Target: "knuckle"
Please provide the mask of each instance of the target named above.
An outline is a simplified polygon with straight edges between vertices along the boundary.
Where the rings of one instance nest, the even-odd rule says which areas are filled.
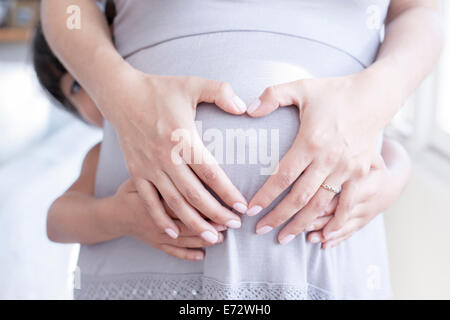
[[[265,208],[266,207],[273,201],[274,201],[274,196],[273,198],[270,194],[269,195],[265,189],[264,192],[260,193],[258,193],[258,197],[256,202],[256,196],[255,199],[256,203],[260,204],[261,206]]]
[[[187,199],[189,203],[199,203],[201,200],[201,196],[199,192],[196,189],[192,188],[188,188],[186,191],[186,199]]]
[[[342,228],[344,224],[350,217],[350,209],[346,210],[343,210],[336,218],[337,221],[336,221],[339,226],[339,228]]]
[[[201,174],[203,177],[205,182],[208,184],[216,181],[218,176],[217,169],[210,167],[203,167],[205,168],[201,169]]]
[[[178,237],[178,238],[174,240],[172,238],[171,240],[175,245],[181,247],[185,247],[187,243],[186,244],[186,240],[180,237]]]
[[[333,166],[337,164],[339,160],[340,154],[337,150],[335,150],[333,149],[326,153],[324,161],[326,165],[331,166]]]
[[[363,177],[367,175],[369,171],[369,168],[368,168],[362,164],[359,164],[355,166],[354,171],[354,175],[358,178],[359,178]]]
[[[167,155],[168,153],[166,148],[167,144],[168,143],[165,143],[158,146],[154,147],[152,153],[152,157],[154,157],[161,162],[164,161],[164,162],[167,161]],[[168,137],[171,139],[171,136]]]
[[[137,162],[130,160],[128,163],[128,169],[131,177],[138,177],[139,175],[139,167],[137,163]]]
[[[284,169],[286,170],[281,170],[276,176],[276,183],[280,188],[285,189],[289,187],[296,179],[297,178],[295,172],[288,170]]]
[[[168,198],[165,199],[169,207],[173,209],[174,210],[178,209],[183,206],[183,201],[178,195],[174,195],[172,194],[166,197]]]
[[[313,210],[317,212],[321,212],[325,210],[329,202],[328,199],[319,197],[313,201],[312,206]]]
[[[309,199],[309,194],[306,190],[306,192],[302,192],[294,195],[292,201],[293,205],[297,208],[301,208],[305,206],[307,203]]]
[[[221,216],[217,211],[218,210],[213,210],[208,213],[208,217],[213,221],[217,223],[219,223],[223,222],[224,218],[223,220]]]
[[[236,197],[233,192],[231,192],[227,190],[227,191],[224,192],[223,196],[221,196],[219,195],[221,199],[222,199],[224,203],[228,204],[232,204],[236,198]]]
[[[191,230],[195,232],[197,232],[201,230],[201,225],[195,218],[191,217],[187,217],[184,221],[185,224],[188,229]]]
[[[232,91],[232,87],[230,83],[226,82],[219,82],[218,86],[218,90],[217,91],[218,95],[227,95],[231,93]]]
[[[199,87],[199,78],[195,76],[185,76],[181,79],[182,81],[177,81],[177,85],[181,90],[186,91],[191,91],[194,89]]]
[[[313,132],[309,138],[306,142],[308,149],[314,152],[316,151],[320,151],[326,143],[326,142],[322,133],[318,132]]]
[[[344,214],[337,218],[335,224],[333,228],[333,231],[337,231],[341,229],[344,226],[346,219],[347,214],[344,213]]]
[[[354,162],[349,157],[345,156],[344,155],[341,159],[341,170],[344,172],[349,172],[353,171],[354,166]]]
[[[151,215],[156,207],[156,200],[152,197],[150,197],[146,196],[143,202],[144,206],[147,210],[148,211],[149,211]]]
[[[154,177],[156,182],[160,182],[164,178],[165,174],[161,169],[154,169],[153,174]]]
[[[351,181],[346,182],[343,187],[345,187],[347,196],[347,201],[349,201],[348,199],[348,195],[352,195],[358,192],[358,188],[357,184],[353,181],[349,180]]]
[[[168,125],[167,121],[162,119],[157,119],[155,122],[154,126],[156,134],[156,136],[152,142],[147,143],[149,150],[155,151],[160,150],[164,150],[165,148],[165,144],[161,144],[161,142],[167,143],[168,141],[172,141],[172,134],[175,128],[174,128],[170,125]]]
[[[264,95],[266,95],[270,98],[274,98],[276,97],[277,87],[273,85],[268,87],[267,87],[264,92]]]
[[[366,194],[362,197],[362,201],[367,201],[371,199],[372,199],[377,196],[378,192],[378,190],[374,187],[369,187],[367,191],[366,190]]]
[[[349,201],[347,200],[342,202],[342,210],[340,214],[340,217],[343,219],[341,220],[346,220],[349,216],[352,209],[352,203]]]

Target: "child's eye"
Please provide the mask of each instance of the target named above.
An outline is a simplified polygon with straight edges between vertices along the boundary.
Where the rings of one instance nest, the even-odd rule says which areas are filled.
[[[71,87],[70,92],[73,95],[78,93],[81,89],[81,87],[79,83],[75,80],[74,81]]]

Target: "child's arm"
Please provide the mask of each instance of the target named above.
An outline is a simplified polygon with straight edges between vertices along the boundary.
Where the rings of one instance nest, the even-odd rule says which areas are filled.
[[[180,233],[176,239],[171,238],[165,233],[160,231],[144,207],[132,183],[128,181],[122,184],[116,194],[110,197],[98,199],[94,197],[95,179],[100,148],[98,144],[89,151],[84,160],[80,176],[74,184],[50,206],[47,221],[47,232],[49,239],[55,242],[70,243],[93,244],[110,240],[124,236],[130,236],[180,259],[197,260],[203,259],[204,255],[203,251],[198,249],[212,245],[200,237],[193,234],[183,224],[176,220]],[[216,225],[216,231],[222,231],[226,229]],[[219,243],[223,241],[223,235],[219,232]],[[154,201],[161,201],[158,196]],[[167,205],[164,210],[168,211]]]
[[[355,232],[362,228],[368,223],[377,215],[391,206],[400,195],[407,183],[409,177],[411,166],[409,157],[405,149],[399,144],[391,140],[385,140],[383,146],[382,153],[382,157],[376,167],[372,168],[368,176],[359,179],[352,182],[352,187],[347,189],[344,188],[341,194],[335,198],[323,216],[316,219],[307,231],[313,231],[308,234],[307,239],[311,242],[315,243],[322,242],[324,248],[334,247],[342,241],[350,237]],[[339,204],[341,197],[346,197],[352,199],[352,205],[345,213],[338,216],[335,214],[339,208]],[[331,237],[325,240],[324,233],[325,228],[329,228],[333,233]]]
[[[119,232],[120,228],[109,226],[113,223],[112,214],[108,207],[111,201],[109,198],[101,199],[94,198],[94,189],[96,172],[99,153],[100,145],[95,145],[85,157],[80,175],[73,185],[61,196],[53,203],[49,210],[47,221],[47,233],[50,240],[57,242],[91,244],[110,240],[124,235]]]

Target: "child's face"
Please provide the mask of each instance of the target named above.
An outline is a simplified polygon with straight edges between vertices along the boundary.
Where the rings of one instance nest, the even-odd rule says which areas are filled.
[[[66,73],[61,79],[61,83],[60,83],[62,92],[78,111],[81,116],[88,122],[93,125],[100,127],[104,126],[103,125],[103,119],[102,115],[98,109],[94,102],[87,93],[69,73]]]

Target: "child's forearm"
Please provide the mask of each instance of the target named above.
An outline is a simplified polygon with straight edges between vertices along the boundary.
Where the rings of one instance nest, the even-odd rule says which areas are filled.
[[[91,195],[85,193],[74,191],[69,191],[55,201],[49,211],[47,222],[47,232],[49,239],[55,242],[66,243],[70,243],[93,244],[111,240],[123,236],[122,225],[115,213],[114,197],[98,199]]]

